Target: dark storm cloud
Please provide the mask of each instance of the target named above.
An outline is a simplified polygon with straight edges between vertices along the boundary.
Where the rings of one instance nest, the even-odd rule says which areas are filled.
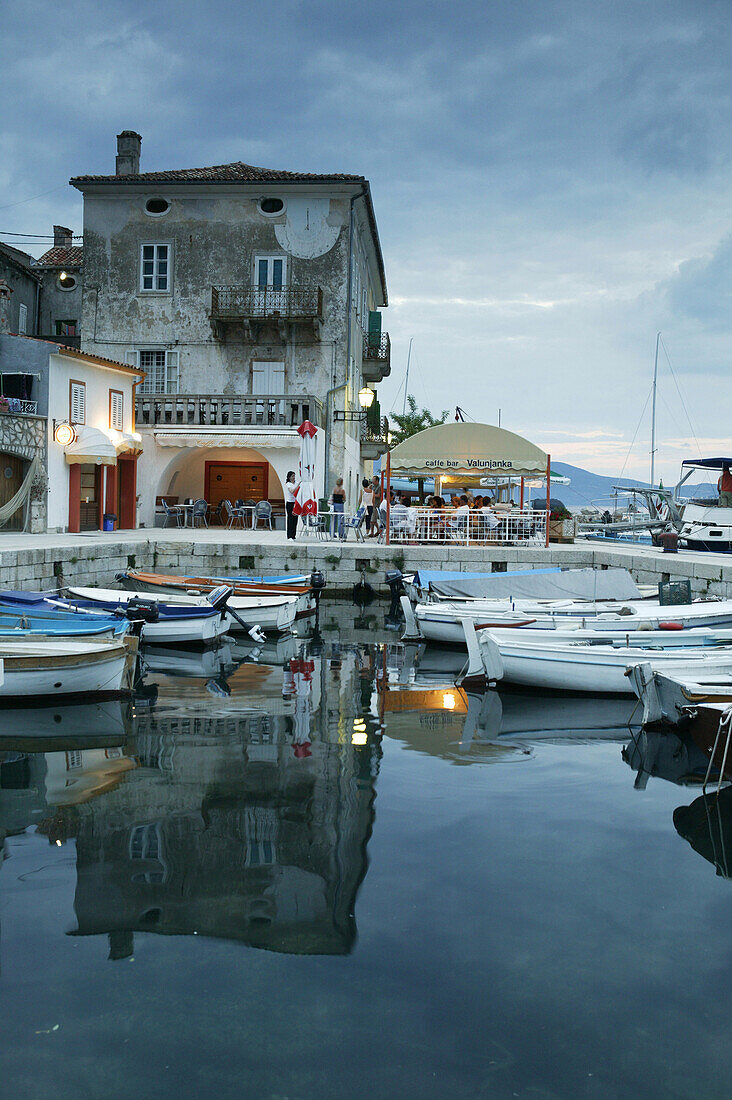
[[[680,367],[712,375],[720,369],[723,341],[732,337],[726,292],[729,215],[730,43],[728,2],[653,0],[644,3],[528,2],[311,2],[93,3],[72,0],[62,7],[33,0],[6,10],[0,47],[5,80],[0,158],[0,207],[57,187],[51,195],[0,211],[0,228],[44,232],[55,220],[81,227],[80,198],[63,185],[73,173],[114,171],[114,133],[129,126],[143,133],[143,168],[184,167],[241,159],[273,167],[364,172],[372,181],[393,303],[388,319],[394,347],[394,370],[381,395],[387,408],[400,384],[408,339],[414,335],[419,369],[415,382],[438,408],[455,396],[478,417],[493,418],[497,403],[516,429],[615,433],[628,430],[628,407],[645,398],[648,347],[661,324]],[[718,433],[717,408],[699,411],[707,436]],[[523,400],[526,392],[538,395],[536,416]],[[587,378],[602,377],[602,402]],[[444,362],[454,364],[446,389]]]

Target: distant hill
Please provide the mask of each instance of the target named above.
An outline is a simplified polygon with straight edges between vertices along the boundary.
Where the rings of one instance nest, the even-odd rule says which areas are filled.
[[[596,504],[604,507],[613,503],[613,486],[638,487],[648,487],[649,483],[632,479],[611,477],[595,474],[587,470],[565,463],[552,461],[552,471],[571,478],[571,484],[567,487],[558,485],[552,488],[552,496],[563,501],[566,506],[573,510]],[[683,496],[710,496],[710,483],[696,484],[683,486]],[[716,477],[710,477],[710,482],[716,486]],[[534,490],[532,497],[537,498],[538,494]]]

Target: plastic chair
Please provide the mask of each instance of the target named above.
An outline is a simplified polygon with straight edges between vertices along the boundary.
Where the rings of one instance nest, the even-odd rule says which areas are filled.
[[[261,520],[269,525],[269,530],[273,530],[272,521],[272,505],[267,501],[259,501],[254,507],[252,527],[256,528]]]
[[[208,520],[207,516],[208,510],[208,503],[203,499],[197,499],[194,503],[192,514],[192,526],[195,527],[197,518],[200,522],[208,528]]]
[[[163,497],[162,502],[165,515],[165,519],[163,524],[164,528],[167,525],[168,519],[174,519],[178,527],[182,526],[184,516],[183,509],[177,506],[169,506]]]
[[[352,529],[355,533],[357,540],[364,542],[364,538],[361,528],[365,519],[366,511],[364,507],[360,507],[354,515],[345,520],[342,526],[343,533],[341,537],[345,541],[347,537],[348,530]]]
[[[227,527],[232,528],[237,519],[240,521],[242,528],[244,528],[244,522],[246,513],[239,507],[235,508],[228,499],[224,499],[222,502],[225,513],[227,517]]]

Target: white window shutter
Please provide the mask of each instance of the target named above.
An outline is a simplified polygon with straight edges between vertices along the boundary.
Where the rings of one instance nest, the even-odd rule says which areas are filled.
[[[111,405],[110,409],[111,415],[111,422],[110,427],[123,432],[123,403],[124,399],[122,393],[117,391],[111,391]]]
[[[166,380],[167,392],[171,393],[175,393],[179,392],[179,352],[176,350],[168,350],[165,354]]]
[[[85,424],[85,385],[71,382],[70,407],[70,418],[72,422],[80,424]]]
[[[139,352],[135,349],[130,349],[125,352],[125,365],[135,368],[139,368]]]

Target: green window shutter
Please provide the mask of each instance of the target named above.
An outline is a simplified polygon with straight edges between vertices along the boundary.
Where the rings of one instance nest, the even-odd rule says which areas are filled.
[[[366,411],[367,426],[374,431],[379,429],[381,420],[380,405],[379,401],[375,398],[371,406]]]
[[[381,333],[382,317],[380,311],[376,310],[371,310],[368,316],[368,346],[369,350],[378,351],[381,339]]]

